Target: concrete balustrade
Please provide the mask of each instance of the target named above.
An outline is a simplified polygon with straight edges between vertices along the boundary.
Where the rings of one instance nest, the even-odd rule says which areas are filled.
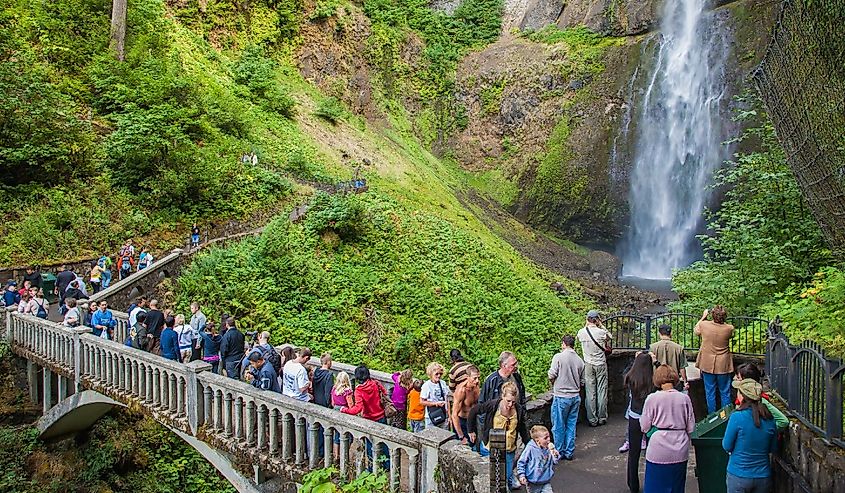
[[[308,471],[337,464],[341,475],[348,478],[362,474],[371,460],[366,452],[368,442],[374,454],[383,458],[370,465],[375,472],[385,471],[393,491],[428,492],[438,490],[434,472],[438,459],[438,450],[451,437],[448,432],[436,428],[416,434],[267,391],[261,391],[248,384],[210,372],[211,366],[201,360],[183,364],[125,346],[122,341],[126,325],[118,325],[116,342],[93,336],[88,327],[68,328],[52,322],[11,312],[6,315],[7,337],[16,353],[44,368],[41,385],[45,412],[53,405],[51,389],[56,381],[58,398],[85,389],[94,390],[122,403],[139,405],[161,423],[195,437],[242,462],[247,462],[297,482]],[[372,371],[372,376],[391,387],[390,374]],[[334,457],[333,444],[335,433],[340,435],[339,456]],[[335,362],[333,369],[352,371],[353,367]],[[316,358],[310,364],[320,364]]]

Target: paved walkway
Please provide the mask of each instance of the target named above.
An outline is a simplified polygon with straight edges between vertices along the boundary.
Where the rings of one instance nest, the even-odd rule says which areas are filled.
[[[622,415],[611,415],[607,425],[595,428],[591,428],[585,424],[578,424],[575,457],[574,461],[561,461],[556,470],[552,484],[554,492],[577,492],[628,493],[626,481],[627,453],[619,453],[618,449],[624,441],[626,432],[627,422]],[[699,493],[697,481],[694,475],[695,455],[691,448],[686,487],[686,493]],[[644,476],[645,460],[643,452],[640,464],[640,478],[641,486]]]

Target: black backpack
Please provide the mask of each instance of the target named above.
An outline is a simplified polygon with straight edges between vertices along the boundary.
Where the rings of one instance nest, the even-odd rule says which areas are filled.
[[[261,352],[263,358],[267,361],[271,363],[277,374],[281,373],[282,366],[281,361],[281,357],[277,351],[271,346],[259,345],[258,348]]]
[[[43,303],[41,304],[35,302],[38,307],[35,317],[43,319],[47,319],[48,317],[47,311],[44,307]]]

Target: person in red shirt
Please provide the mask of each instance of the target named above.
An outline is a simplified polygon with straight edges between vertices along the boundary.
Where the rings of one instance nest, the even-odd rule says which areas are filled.
[[[355,369],[354,376],[358,384],[354,391],[354,405],[350,407],[342,407],[340,411],[346,414],[356,415],[360,414],[364,418],[384,424],[387,424],[384,408],[381,404],[380,399],[382,393],[386,394],[387,392],[383,385],[379,382],[370,378],[370,371],[366,366],[362,365]],[[386,445],[382,445],[380,454],[387,458],[384,466],[386,470],[390,470],[389,455],[389,451]],[[372,443],[366,439],[367,454],[370,464],[372,463]],[[371,471],[371,464],[367,469]]]

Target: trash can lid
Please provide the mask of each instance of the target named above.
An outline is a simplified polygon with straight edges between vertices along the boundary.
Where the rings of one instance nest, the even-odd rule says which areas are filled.
[[[712,413],[696,424],[695,428],[690,438],[700,438],[712,433],[727,423],[730,415],[735,409],[733,404],[730,404]],[[723,436],[724,430],[723,429],[722,434]]]
[[[56,276],[54,274],[50,273],[42,273],[41,276],[43,281],[54,281],[56,280]]]

